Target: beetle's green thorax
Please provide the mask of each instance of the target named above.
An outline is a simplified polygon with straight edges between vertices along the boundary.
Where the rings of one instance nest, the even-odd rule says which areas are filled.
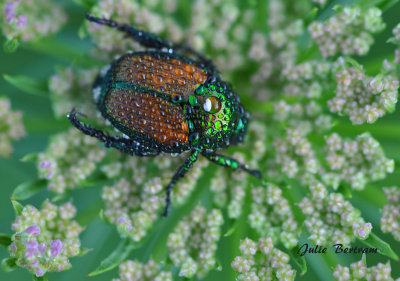
[[[199,84],[196,88],[195,93],[189,97],[188,101],[191,107],[186,112],[188,119],[188,125],[192,130],[201,134],[198,135],[200,143],[203,139],[203,146],[212,149],[228,145],[229,141],[238,133],[243,131],[247,123],[247,119],[241,116],[240,112],[242,108],[239,102],[239,98],[225,82],[215,79],[213,81],[209,81],[204,84]]]

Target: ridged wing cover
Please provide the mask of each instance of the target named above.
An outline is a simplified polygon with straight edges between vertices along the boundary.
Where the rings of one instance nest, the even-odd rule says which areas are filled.
[[[130,137],[144,136],[150,139],[156,140],[163,145],[176,147],[188,143],[189,131],[185,116],[181,105],[173,103],[165,97],[177,95],[183,97],[193,94],[197,85],[205,82],[208,76],[205,70],[190,61],[165,54],[147,52],[145,53],[136,53],[124,56],[115,62],[107,74],[106,82],[102,86],[102,96],[97,103],[104,117],[110,120],[112,124]]]
[[[143,92],[136,90],[120,88],[115,88],[110,90],[105,100],[105,105],[108,113],[116,121],[129,129],[156,140],[166,145],[184,144],[188,142],[189,131],[186,122],[186,118],[179,106],[168,101],[151,93]]]
[[[174,58],[165,54],[137,54],[125,56],[115,65],[115,82],[124,82],[144,88],[171,95],[177,95],[186,96],[191,95],[198,84],[203,84],[206,80],[208,75],[202,68],[191,62],[176,57]]]

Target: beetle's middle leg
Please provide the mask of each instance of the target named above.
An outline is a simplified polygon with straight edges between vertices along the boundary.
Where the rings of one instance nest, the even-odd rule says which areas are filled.
[[[211,154],[203,153],[204,156],[211,161],[219,165],[231,168],[232,169],[241,169],[258,178],[261,178],[261,174],[258,170],[254,170],[250,169],[245,165],[232,158],[223,155],[215,154]]]
[[[135,140],[118,137],[109,136],[101,130],[93,128],[89,125],[82,122],[77,119],[77,116],[84,116],[82,113],[76,112],[74,108],[68,115],[69,120],[74,126],[85,134],[96,138],[103,142],[106,147],[113,147],[119,150],[124,153],[141,156],[154,156],[160,153],[156,150],[155,150],[150,147],[146,146]]]
[[[194,162],[196,162],[198,158],[199,151],[198,150],[194,150],[191,154],[185,161],[183,165],[182,164],[172,178],[166,189],[166,206],[163,215],[165,218],[168,214],[171,201],[171,190],[172,188],[180,178],[185,176],[184,175],[192,168]]]

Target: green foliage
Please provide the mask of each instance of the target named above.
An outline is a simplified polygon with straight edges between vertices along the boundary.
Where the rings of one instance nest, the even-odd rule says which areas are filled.
[[[99,266],[93,271],[89,273],[89,276],[94,276],[108,271],[120,265],[129,255],[134,248],[137,247],[135,243],[131,240],[127,238],[121,241],[110,255],[103,260],[101,262]]]

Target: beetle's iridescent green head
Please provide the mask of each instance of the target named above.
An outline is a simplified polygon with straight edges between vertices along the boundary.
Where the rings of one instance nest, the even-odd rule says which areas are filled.
[[[225,82],[216,79],[212,79],[203,84],[199,84],[196,89],[194,95],[189,97],[189,102],[193,109],[195,117],[194,118],[197,122],[196,127],[201,129],[201,134],[203,138],[211,140],[217,143],[220,142],[225,142],[228,146],[230,141],[232,144],[241,142],[245,133],[248,119],[248,115],[240,104],[239,98]]]

